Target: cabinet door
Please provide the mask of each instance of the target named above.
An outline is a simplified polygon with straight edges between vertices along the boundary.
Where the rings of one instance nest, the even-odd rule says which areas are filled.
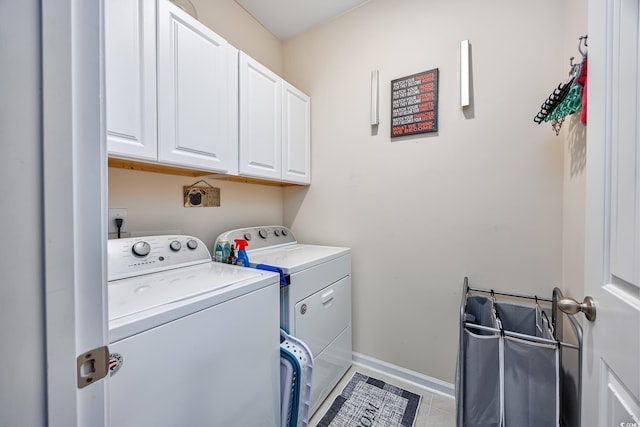
[[[240,85],[239,90],[240,125],[239,129],[240,149],[240,174],[251,176],[281,180],[282,144],[282,79],[274,73],[253,59],[241,52],[239,62]]]
[[[283,101],[282,144],[283,156],[282,179],[286,181],[305,184],[310,184],[311,180],[310,169],[310,142],[311,138],[310,133],[310,98],[288,83],[283,81]]]
[[[237,109],[233,108],[237,91],[237,73],[231,73],[229,61],[234,59],[232,49],[225,40],[182,10],[167,0],[161,0],[158,4],[158,158],[160,162],[233,174],[237,174],[237,142],[234,129],[237,125]]]
[[[106,0],[105,5],[105,65],[107,148],[110,155],[151,160],[157,160],[156,105],[156,9],[154,1],[138,0]]]

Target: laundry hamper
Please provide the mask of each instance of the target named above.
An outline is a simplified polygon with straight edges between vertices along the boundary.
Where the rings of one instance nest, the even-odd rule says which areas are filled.
[[[526,302],[498,299],[494,291],[473,289],[487,295],[472,294],[465,277],[460,316],[460,338],[456,378],[457,423],[458,427],[490,426],[527,427],[564,426],[561,414],[561,350],[562,346],[577,347],[559,341],[555,338],[550,306],[544,307],[542,303],[553,301],[525,296],[518,296],[536,302]],[[501,293],[512,297],[516,295]]]
[[[313,361],[312,353],[305,343],[281,330],[281,342],[280,346],[281,356],[280,370],[281,380],[281,427],[303,427],[308,425]]]

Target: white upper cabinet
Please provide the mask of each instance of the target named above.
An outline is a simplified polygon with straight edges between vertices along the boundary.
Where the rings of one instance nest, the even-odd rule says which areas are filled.
[[[224,39],[169,0],[106,0],[105,5],[105,47],[107,144],[109,156],[180,167],[299,184],[310,184],[310,98],[246,54],[240,53]]]
[[[239,171],[240,175],[304,184],[310,184],[310,99],[274,73],[244,53],[240,51],[239,68],[239,127],[240,131],[239,138],[240,149],[239,158]]]
[[[239,171],[241,175],[275,179],[279,180],[281,176],[282,164],[282,94],[282,79],[271,71],[244,53],[240,51],[239,66],[239,86],[240,128],[239,138],[240,152]]]
[[[167,0],[160,0],[158,4],[158,160],[163,163],[213,170],[229,174],[237,174],[238,145],[237,140],[237,50],[207,27]]]
[[[107,148],[110,155],[127,157],[146,160],[157,160],[156,107],[156,5],[154,1],[140,0],[107,0],[105,4],[105,56]]]
[[[288,83],[283,81],[283,96],[282,135],[283,140],[282,147],[282,160],[283,164],[282,177],[284,181],[306,184],[310,184],[311,180],[310,167],[311,160],[310,109],[310,98]]]

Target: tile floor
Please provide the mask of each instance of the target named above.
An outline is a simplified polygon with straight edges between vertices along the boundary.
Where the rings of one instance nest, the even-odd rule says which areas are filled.
[[[309,422],[309,426],[315,427],[331,405],[336,396],[341,392],[351,378],[353,373],[357,371],[365,375],[370,376],[423,396],[418,412],[414,427],[455,427],[456,423],[455,406],[455,401],[454,399],[431,391],[414,383],[408,382],[398,378],[386,375],[379,371],[370,369],[358,364],[353,364],[341,380],[316,412]]]

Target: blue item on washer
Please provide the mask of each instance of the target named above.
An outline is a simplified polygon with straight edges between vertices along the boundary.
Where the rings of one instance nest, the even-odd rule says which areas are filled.
[[[281,376],[281,427],[304,427],[308,425],[309,417],[311,386],[313,359],[311,351],[303,342],[281,330],[281,342],[280,346],[281,356],[280,370]]]
[[[281,286],[285,286],[290,284],[290,276],[284,273],[283,269],[281,268],[270,265],[264,264],[257,264],[254,268],[269,271],[276,272],[280,274],[280,284]]]

